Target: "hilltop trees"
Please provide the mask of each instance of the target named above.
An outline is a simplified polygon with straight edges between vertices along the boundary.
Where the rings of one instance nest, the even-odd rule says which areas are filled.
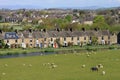
[[[99,15],[95,17],[93,21],[93,27],[95,28],[104,29],[108,29],[109,27],[105,20],[104,16]]]

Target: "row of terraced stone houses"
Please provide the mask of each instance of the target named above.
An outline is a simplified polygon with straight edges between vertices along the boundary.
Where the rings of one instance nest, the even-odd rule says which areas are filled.
[[[117,42],[117,36],[116,34],[112,34],[108,31],[110,30],[106,30],[100,31],[102,30],[97,31],[93,30],[88,30],[90,31],[30,31],[14,32],[2,32],[1,30],[0,35],[0,40],[4,40],[5,44],[7,44],[12,48],[16,48],[20,47],[27,48],[39,47],[43,48],[50,47],[48,46],[56,48],[59,47],[58,42],[63,46],[69,46],[70,44],[75,45],[80,45],[78,46],[89,44],[87,43],[91,44],[92,42],[92,38],[93,36],[97,38],[98,45],[99,44],[116,44]]]

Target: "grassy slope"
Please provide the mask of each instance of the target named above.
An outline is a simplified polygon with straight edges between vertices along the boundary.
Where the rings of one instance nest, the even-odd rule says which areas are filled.
[[[0,59],[0,79],[5,80],[119,80],[120,78],[119,73],[120,75],[120,58],[120,50],[114,50],[110,51],[111,50],[102,52],[93,53],[88,57],[87,58],[87,54],[83,53],[79,54],[70,54],[64,55],[66,54],[62,54],[54,55],[56,54],[51,55],[41,56],[28,57],[22,58],[14,58],[4,59]],[[90,71],[90,68],[93,66],[100,63],[104,65],[104,68],[98,71],[99,72],[94,72]],[[43,63],[52,63],[54,62],[57,66],[58,64],[58,67],[53,69],[50,69],[48,64],[44,66],[43,67]],[[106,71],[106,75],[101,75],[101,71],[104,70]],[[85,68],[81,68],[81,64],[82,65],[85,64],[86,66]],[[29,64],[32,64],[32,67],[29,67]],[[5,64],[8,64],[7,68],[6,66],[5,68]],[[2,73],[7,73],[4,75],[2,75]],[[23,64],[26,64],[24,67]]]

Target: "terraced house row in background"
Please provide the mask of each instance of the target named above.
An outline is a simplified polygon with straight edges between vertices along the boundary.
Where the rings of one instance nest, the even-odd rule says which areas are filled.
[[[15,32],[4,32],[0,31],[0,40],[4,40],[4,43],[9,45],[11,49],[12,48],[16,48],[20,47],[27,48],[39,47],[42,48],[51,47],[58,48],[60,46],[64,46],[66,47],[72,45],[77,45],[79,46],[88,44],[92,44],[93,40],[93,36],[94,37],[97,39],[97,43],[100,44],[116,44],[117,42],[117,36],[116,34],[112,34],[108,31],[110,30],[95,30],[83,31],[85,30],[81,31],[71,31],[73,30],[65,31],[63,30],[59,31],[61,30],[51,31],[43,30],[39,31],[27,30],[29,31]]]

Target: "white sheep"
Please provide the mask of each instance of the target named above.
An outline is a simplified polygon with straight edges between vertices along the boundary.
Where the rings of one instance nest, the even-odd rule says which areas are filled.
[[[32,67],[32,64],[29,64],[29,67]]]
[[[56,65],[51,66],[54,68],[55,68],[58,66]]]
[[[47,65],[45,64],[47,63],[43,63],[43,66]]]
[[[101,65],[100,68],[103,68],[103,65]]]
[[[107,73],[104,71],[102,71],[102,75],[105,75]]]
[[[5,64],[5,67],[9,66],[7,65],[9,64]]]
[[[27,64],[22,64],[24,66]]]
[[[100,68],[103,68],[103,65],[101,64],[96,65]]]
[[[84,65],[86,64],[82,65],[82,68],[85,68],[86,65]]]
[[[7,74],[3,72],[2,75],[6,75]]]
[[[90,55],[87,55],[88,58]]]
[[[49,65],[50,65],[50,63],[46,63]]]

